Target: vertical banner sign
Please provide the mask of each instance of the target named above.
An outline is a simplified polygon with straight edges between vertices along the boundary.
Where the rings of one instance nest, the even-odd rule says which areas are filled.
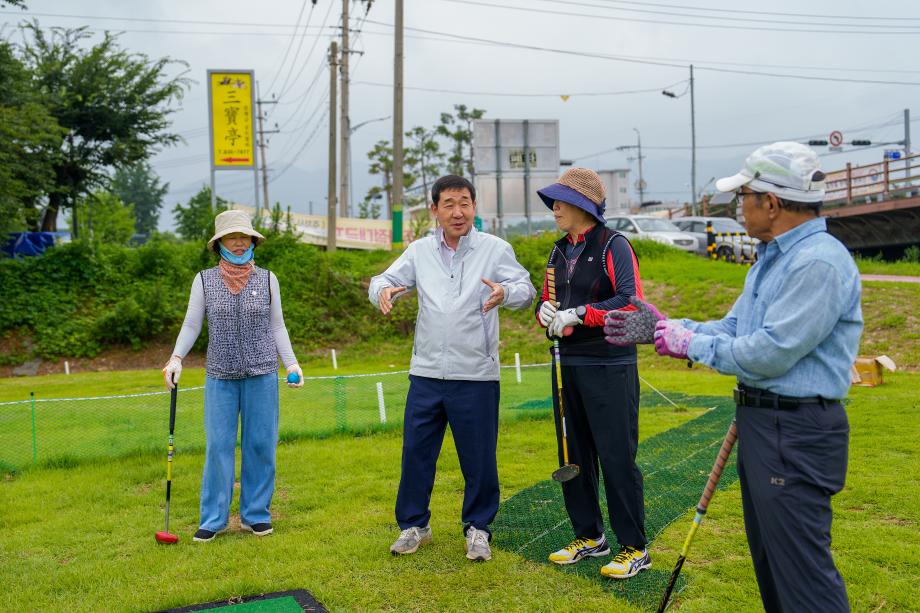
[[[210,132],[211,136],[211,165],[213,170],[242,169],[249,170],[255,168],[254,131],[254,76],[253,71],[208,70]]]

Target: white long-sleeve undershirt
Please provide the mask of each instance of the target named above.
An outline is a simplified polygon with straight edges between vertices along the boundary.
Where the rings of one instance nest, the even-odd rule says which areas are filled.
[[[187,312],[172,354],[184,358],[192,348],[201,331],[205,315],[205,299],[201,276],[196,274],[191,288]],[[283,318],[279,283],[274,273],[270,273],[271,304],[270,309],[270,325],[272,334],[278,353],[285,368],[297,363]]]

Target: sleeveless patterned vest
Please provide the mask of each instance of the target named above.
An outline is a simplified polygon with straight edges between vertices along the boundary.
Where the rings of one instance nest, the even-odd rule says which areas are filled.
[[[209,377],[220,379],[238,379],[270,373],[278,370],[277,349],[271,332],[270,321],[270,272],[255,266],[246,285],[238,295],[233,295],[227,288],[217,267],[201,271],[208,328],[208,340],[206,372]]]

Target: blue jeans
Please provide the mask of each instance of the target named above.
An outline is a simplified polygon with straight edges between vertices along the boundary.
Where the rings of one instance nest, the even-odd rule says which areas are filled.
[[[200,528],[216,532],[227,527],[235,477],[235,452],[238,416],[241,422],[241,444],[242,450],[240,496],[240,522],[250,525],[271,521],[270,506],[275,482],[275,457],[278,435],[279,396],[277,374],[273,373],[234,380],[218,379],[207,376],[205,386],[205,414],[206,454],[202,480],[200,507]]]
[[[470,526],[491,533],[489,526],[496,516],[499,504],[499,485],[496,461],[500,388],[498,381],[442,380],[411,375],[405,410],[401,476],[395,510],[397,522],[401,529],[427,526],[431,515],[429,505],[435,478],[436,465],[447,426],[450,425],[465,482],[461,519],[465,530]]]

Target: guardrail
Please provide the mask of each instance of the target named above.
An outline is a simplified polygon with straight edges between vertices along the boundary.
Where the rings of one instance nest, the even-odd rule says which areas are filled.
[[[827,173],[825,181],[826,193],[824,202],[826,206],[841,206],[877,200],[886,200],[894,198],[911,197],[920,195],[920,154],[913,154],[897,160],[886,160],[871,164],[856,166],[847,163],[846,168],[838,171]]]

